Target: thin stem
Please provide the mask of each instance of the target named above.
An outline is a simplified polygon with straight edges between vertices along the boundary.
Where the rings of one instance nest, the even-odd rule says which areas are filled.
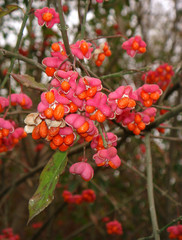
[[[182,220],[182,216],[179,217],[173,220],[169,223],[163,227],[157,232],[161,233],[162,232],[172,225],[181,220]],[[154,238],[154,236],[152,235],[150,236],[137,239],[140,240],[145,240]]]
[[[160,128],[169,129],[178,130],[182,130],[182,127],[175,127],[166,125],[166,126],[161,125],[157,126]]]
[[[153,232],[155,240],[160,240],[160,236],[158,230],[158,225],[156,212],[155,207],[154,197],[153,188],[153,181],[152,164],[151,150],[150,141],[150,135],[149,133],[145,136],[146,150],[146,155],[147,173],[147,189],[149,204],[150,213],[151,217]]]
[[[150,70],[149,69],[149,67],[145,67],[147,68],[138,69],[140,70],[135,69],[131,69],[125,70],[111,74],[105,75],[100,77],[100,79],[104,80],[103,79],[111,78],[120,77],[124,75],[136,73],[146,71]]]
[[[89,228],[94,226],[93,222],[89,222],[91,223],[86,224],[80,228],[72,232],[71,234],[64,238],[64,240],[67,240],[72,239],[76,236],[77,236]],[[127,204],[133,200],[135,200],[137,196],[141,194],[144,190],[142,190],[144,189],[140,190],[131,197],[129,198],[124,200],[119,206],[119,208],[121,208],[125,206]],[[98,221],[99,221],[103,218],[112,214],[115,210],[116,209],[112,209],[112,210],[105,214],[98,217]]]
[[[166,197],[167,198],[174,204],[177,206],[181,206],[181,203],[176,201],[176,200],[171,197],[167,192],[168,191],[166,191],[162,189],[156,184],[154,182],[154,187],[161,195]],[[143,173],[138,170],[137,169],[136,167],[131,165],[121,158],[120,158],[122,163],[131,170],[138,174],[141,177],[146,180],[147,179],[146,177]]]
[[[66,26],[64,17],[62,7],[62,0],[58,0],[60,1],[57,1],[58,5],[58,9],[60,21],[60,32],[61,30],[63,40],[67,55],[71,57],[73,59],[72,53],[71,52],[68,38],[67,31],[67,26]]]
[[[85,6],[85,11],[83,21],[81,28],[81,39],[84,39],[85,35],[86,19],[87,14],[90,2],[90,0],[87,0]]]
[[[147,131],[152,129],[158,127],[158,125],[173,117],[177,116],[181,111],[182,113],[182,104],[180,104],[175,107],[173,107],[171,111],[159,117],[152,123],[148,126],[147,127],[146,129]]]
[[[120,38],[121,37],[126,39],[127,40],[129,39],[125,36],[121,34],[115,34],[117,35],[104,36],[100,36],[96,38],[88,39],[85,40],[88,41],[92,41],[104,38]]]
[[[101,127],[99,123],[98,129],[103,141],[104,148],[107,148],[107,142],[103,134],[102,128]]]
[[[170,110],[168,111],[172,110],[172,107],[163,106],[159,105],[154,105],[152,106],[159,109]]]
[[[152,138],[162,139],[172,141],[182,142],[182,139],[173,137],[157,136],[151,135],[149,136]]]
[[[40,69],[40,70],[45,71],[45,67],[41,64],[37,62],[36,62],[33,60],[21,55],[21,54],[16,53],[9,51],[8,51],[4,49],[0,49],[0,53],[5,56],[8,57],[15,57],[15,58],[23,61],[35,66]]]
[[[21,41],[23,34],[24,29],[29,15],[29,11],[30,12],[33,0],[30,0],[28,4],[28,6],[25,14],[23,20],[17,40],[16,45],[14,49],[14,53],[16,53],[18,51]],[[7,81],[10,73],[12,72],[14,66],[15,60],[17,58],[13,57],[11,61],[11,63],[8,69],[8,72],[5,77],[1,85],[1,88],[3,88]]]
[[[167,229],[168,227],[178,222],[178,221],[182,220],[182,216],[179,217],[173,220],[169,223],[160,229],[159,232],[160,233]]]

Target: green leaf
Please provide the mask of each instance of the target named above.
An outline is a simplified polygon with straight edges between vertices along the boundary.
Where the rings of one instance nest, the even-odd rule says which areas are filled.
[[[16,74],[12,73],[11,75],[16,81],[25,86],[29,88],[37,89],[38,90],[42,91],[46,91],[47,89],[45,85],[41,83],[36,82],[34,78],[30,76],[25,74],[25,75]]]
[[[13,11],[18,10],[16,9],[21,9],[23,12],[23,9],[17,5],[6,5],[6,8],[4,9],[0,7],[0,18],[12,12]]]
[[[66,166],[67,162],[67,153],[65,152],[56,152],[53,156],[49,161],[43,170],[40,176],[39,184],[38,188],[32,197],[29,201],[29,218],[28,223],[37,215],[41,212],[51,203],[54,198],[54,191],[59,178],[59,176],[64,170]]]

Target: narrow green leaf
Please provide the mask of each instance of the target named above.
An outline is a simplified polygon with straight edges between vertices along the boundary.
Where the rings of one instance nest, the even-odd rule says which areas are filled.
[[[6,5],[6,7],[4,10],[1,6],[0,9],[0,18],[12,12],[13,11],[18,10],[16,9],[21,9],[23,12],[23,9],[17,5],[15,5],[9,4],[11,5]]]
[[[16,74],[12,73],[11,76],[18,82],[26,87],[36,89],[42,91],[46,91],[47,89],[45,85],[41,83],[36,82],[34,78],[30,76],[25,74],[25,75]]]
[[[29,218],[28,223],[37,215],[41,212],[51,203],[54,198],[54,191],[59,178],[59,176],[64,170],[66,166],[67,162],[67,153],[65,152],[56,152],[53,156],[49,161],[43,170],[40,176],[39,184],[38,188],[32,197],[29,201]]]

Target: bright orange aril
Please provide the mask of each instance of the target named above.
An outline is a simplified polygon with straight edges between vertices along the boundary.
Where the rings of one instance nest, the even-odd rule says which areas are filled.
[[[89,118],[94,121],[96,120],[96,113],[95,113],[91,115],[90,116]]]
[[[53,51],[58,52],[56,51],[60,51],[60,47],[58,43],[53,43],[51,47]]]
[[[96,61],[95,62],[96,66],[98,66],[98,67],[102,65],[102,61],[98,60]]]
[[[67,81],[63,81],[61,84],[61,86],[62,90],[66,92],[69,91],[70,87],[70,85]]]
[[[80,136],[84,138],[86,138],[88,135],[88,133],[81,133]]]
[[[128,97],[124,97],[120,99],[119,99],[117,103],[118,105],[118,107],[122,109],[127,107],[129,102],[129,98]]]
[[[39,133],[42,138],[46,138],[46,137],[48,133],[48,129],[47,125],[45,121],[42,121],[40,124],[40,128]]]
[[[53,117],[53,112],[55,111],[51,108],[47,108],[44,112],[45,117],[49,119]]]
[[[26,104],[25,98],[23,98],[20,104],[21,106],[25,106]]]
[[[102,137],[99,137],[98,144],[99,147],[103,147],[103,142]]]
[[[7,137],[9,134],[9,129],[4,129],[3,127],[2,132],[3,137]]]
[[[136,126],[133,131],[133,132],[135,135],[139,135],[141,131],[140,130],[137,126]]]
[[[158,92],[155,92],[150,94],[150,98],[154,100],[155,101],[159,99],[160,95]]]
[[[90,98],[94,96],[97,92],[97,87],[95,86],[96,87],[92,87],[87,90],[87,97],[91,97]]]
[[[135,117],[135,121],[134,119],[135,123],[137,123],[137,124],[141,122],[142,118],[140,114],[136,114]]]
[[[58,133],[57,135],[53,137],[52,141],[56,146],[60,146],[63,142],[63,137],[61,137]]]
[[[56,136],[59,132],[60,128],[58,127],[50,127],[50,129],[48,129],[48,135],[52,137]]]
[[[100,53],[98,56],[98,60],[102,62],[102,60],[103,62],[105,58],[105,54],[104,53]]]
[[[127,126],[130,131],[133,131],[135,128],[135,124],[133,123],[129,123]]]
[[[113,55],[112,54],[111,50],[107,49],[109,50],[105,51],[105,56],[109,57],[109,56]]]
[[[55,150],[59,147],[57,146],[56,146],[51,140],[50,145],[50,147],[54,150]]]
[[[50,91],[46,93],[45,96],[46,99],[49,104],[51,104],[55,101],[55,97],[53,92],[51,91]]]
[[[81,100],[85,99],[87,97],[87,93],[88,92],[84,91],[78,95],[78,98]]]
[[[32,138],[35,140],[40,139],[41,136],[40,136],[39,132],[40,128],[40,124],[36,126],[35,126],[32,132]]]
[[[46,22],[47,22],[51,21],[53,17],[52,13],[46,12],[48,13],[44,13],[42,16],[43,20]]]
[[[80,49],[84,56],[85,54],[86,56],[86,52],[87,53],[89,48],[88,44],[84,41],[83,41],[80,46]]]
[[[138,51],[141,53],[145,53],[146,52],[146,48],[144,47],[139,47]]]
[[[0,131],[0,139],[3,138],[3,132],[1,128]]]
[[[110,160],[108,163],[111,168],[116,169],[117,168]],[[117,226],[116,229],[117,231]]]
[[[73,133],[64,137],[64,143],[67,145],[71,145],[73,143],[74,139],[74,134]]]
[[[82,126],[77,129],[77,132],[81,134],[82,133],[86,133],[88,131],[89,127],[89,123],[86,121]]]
[[[53,73],[57,70],[55,68],[47,67],[46,66],[45,74],[46,72],[47,76],[51,76],[51,77],[55,74]]]
[[[92,140],[94,136],[87,136],[85,139],[85,141],[89,142],[92,141]]]
[[[18,138],[13,138],[13,143],[16,144],[20,141],[19,140]]]
[[[138,50],[139,48],[139,43],[136,41],[135,40],[132,44],[132,49],[134,50]]]
[[[72,113],[76,112],[78,110],[78,106],[72,102],[69,104],[70,112]]]
[[[25,130],[21,136],[23,138],[27,137],[27,132],[26,134]]]
[[[129,99],[128,107],[133,108],[137,105],[136,104],[135,100],[131,99]]]
[[[151,117],[150,118],[150,122],[154,122],[155,121],[155,117],[153,116]]]
[[[92,113],[95,111],[95,107],[93,106],[86,106],[85,110],[87,111],[85,112]]]
[[[149,99],[143,102],[144,106],[149,107],[153,104],[153,101],[150,97]]]
[[[108,50],[109,48],[107,44],[105,43],[103,50],[104,52]]]
[[[104,122],[106,120],[106,116],[99,110],[97,110],[96,115],[96,120],[99,122]]]
[[[150,97],[148,93],[142,90],[140,94],[141,98],[145,101],[149,99]]]
[[[67,150],[69,146],[68,146],[63,143],[63,144],[59,146],[59,150],[63,152]]]
[[[138,127],[140,130],[144,130],[146,126],[144,122],[140,122],[139,124],[138,122]]]
[[[54,115],[55,120],[59,121],[60,120],[63,118],[64,114],[64,106],[62,104],[58,104],[54,110],[53,117]]]

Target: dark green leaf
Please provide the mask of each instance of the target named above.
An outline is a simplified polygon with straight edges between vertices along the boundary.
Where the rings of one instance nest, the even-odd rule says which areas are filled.
[[[17,10],[18,9],[24,10],[22,8],[16,5],[6,5],[6,8],[4,9],[0,7],[0,18],[12,12],[13,11]]]
[[[43,170],[40,176],[40,179],[38,188],[33,196],[29,201],[29,218],[28,222],[30,221],[37,215],[41,212],[51,203],[54,198],[54,191],[59,178],[59,176],[64,170],[66,166],[67,162],[67,153],[65,152],[56,152],[53,156],[49,161]]]
[[[36,82],[34,78],[28,75],[24,75],[16,74],[12,73],[11,76],[18,82],[26,87],[32,88],[35,89],[42,91],[46,91],[47,89],[45,85],[41,83]]]

